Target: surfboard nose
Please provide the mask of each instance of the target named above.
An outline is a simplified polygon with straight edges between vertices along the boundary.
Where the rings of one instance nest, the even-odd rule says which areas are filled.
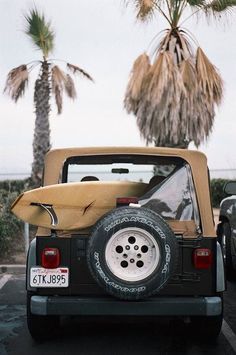
[[[11,212],[15,214],[14,211],[15,206],[16,206],[22,197],[23,197],[24,193],[21,193],[12,204],[11,207]]]

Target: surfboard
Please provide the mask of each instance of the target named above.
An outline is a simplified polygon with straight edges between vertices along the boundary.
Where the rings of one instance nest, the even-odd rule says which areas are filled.
[[[70,183],[51,185],[27,191],[20,195],[12,205],[11,210],[17,217],[30,224],[46,228],[58,230],[78,230],[91,226],[106,213],[116,207],[116,199],[119,197],[140,197],[145,191],[147,184],[139,182],[117,181],[83,181],[85,182]]]

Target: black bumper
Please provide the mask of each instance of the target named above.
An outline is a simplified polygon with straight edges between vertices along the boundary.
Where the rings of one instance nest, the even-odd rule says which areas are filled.
[[[139,301],[122,301],[110,298],[91,298],[58,296],[32,296],[30,305],[31,307],[31,312],[36,315],[105,315],[138,316],[149,316],[153,315],[158,316],[192,316],[196,315],[201,316],[216,316],[222,314],[222,301],[220,297],[170,297],[148,298],[147,300]]]

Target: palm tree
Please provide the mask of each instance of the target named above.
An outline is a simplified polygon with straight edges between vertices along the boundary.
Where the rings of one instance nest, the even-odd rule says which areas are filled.
[[[208,18],[211,16],[216,17],[236,6],[236,0],[126,0],[126,2],[135,5],[136,15],[139,20],[145,21],[153,17],[156,13],[164,17],[169,27],[159,34],[159,41],[155,36],[156,41],[153,55],[151,57],[146,53],[141,54],[134,63],[126,91],[124,105],[128,113],[133,113],[136,117],[141,136],[149,143],[161,146],[175,146],[187,148],[191,140],[198,147],[200,143],[207,139],[212,130],[215,113],[215,107],[221,103],[223,90],[223,81],[218,71],[200,47],[195,48],[195,42],[191,33],[183,28],[183,23],[193,15],[204,13]]]
[[[46,20],[44,14],[39,12],[35,7],[28,12],[24,17],[26,21],[26,28],[25,32],[31,39],[36,48],[40,50],[42,54],[42,59],[21,65],[13,69],[8,73],[5,90],[16,103],[19,98],[23,96],[28,83],[29,73],[37,66],[39,66],[39,74],[34,86],[34,103],[36,116],[33,143],[33,161],[31,175],[31,179],[34,186],[40,186],[43,170],[44,159],[45,153],[51,148],[50,138],[49,115],[51,109],[50,102],[51,92],[55,98],[58,114],[62,113],[63,101],[63,91],[72,99],[76,99],[76,92],[74,82],[70,74],[65,72],[55,64],[55,60],[50,59],[49,56],[52,52],[54,48],[54,31],[52,30],[51,23]],[[81,74],[88,79],[92,80],[91,76],[82,69],[75,65],[65,62],[67,69],[74,74]]]

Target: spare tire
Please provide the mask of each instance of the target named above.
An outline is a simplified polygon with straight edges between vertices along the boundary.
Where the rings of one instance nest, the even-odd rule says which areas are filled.
[[[176,238],[173,232],[165,221],[156,213],[148,209],[132,207],[120,207],[110,212],[98,221],[94,228],[88,244],[87,255],[87,260],[91,273],[99,285],[108,293],[121,299],[132,300],[142,299],[155,293],[164,287],[174,272],[178,254],[178,246]]]

